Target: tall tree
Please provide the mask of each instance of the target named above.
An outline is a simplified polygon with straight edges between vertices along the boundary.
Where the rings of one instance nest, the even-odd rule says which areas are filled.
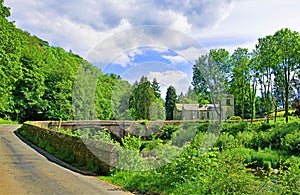
[[[291,81],[295,72],[296,68],[299,67],[299,51],[298,53],[300,46],[300,37],[298,32],[292,31],[289,29],[281,29],[274,34],[274,37],[276,45],[275,52],[276,50],[276,57],[278,61],[277,66],[279,66],[282,71],[283,75],[283,80],[284,102],[284,108],[285,112],[286,122],[288,122],[288,112],[290,103],[289,102],[290,97]]]
[[[230,53],[226,50],[222,48],[217,50],[214,49],[210,50],[210,55],[218,69],[218,75],[220,76],[220,80],[224,86],[225,91],[223,92],[225,93],[229,93],[229,85],[232,78],[232,63],[230,63]]]
[[[198,95],[200,105],[206,104],[210,102],[210,96],[209,92],[207,79],[205,74],[203,71],[203,67],[206,66],[208,59],[208,55],[201,55],[197,61],[196,59],[196,62],[193,67],[193,79],[192,84],[194,87],[194,88]]]
[[[177,97],[175,88],[173,86],[169,86],[167,90],[165,106],[166,110],[166,120],[172,120],[174,119],[173,112],[175,108],[176,105],[176,101]]]
[[[276,59],[274,55],[275,51],[275,41],[273,36],[266,36],[268,37],[258,39],[258,43],[256,46],[256,59],[258,63],[252,69],[257,71],[258,79],[261,86],[262,91],[262,97],[265,103],[264,102],[265,107],[265,111],[267,115],[267,122],[269,122],[269,118],[271,109],[272,97],[272,89],[273,83],[272,79],[274,71],[276,67]]]
[[[154,78],[151,84],[151,86],[153,90],[156,97],[156,98],[160,99],[161,97],[161,93],[160,95],[161,90],[160,92],[160,86],[156,78]]]
[[[150,110],[151,106],[155,101],[156,103],[156,97],[153,89],[149,80],[144,76],[143,75],[137,86],[133,91],[130,104],[133,116],[131,117],[136,120],[141,119],[145,119],[149,120],[151,119],[150,114]]]
[[[249,96],[251,111],[251,123],[253,123],[253,120],[256,116],[256,102],[257,94],[258,78],[259,72],[257,68],[255,67],[257,67],[259,63],[256,51],[253,51],[251,59],[249,64],[250,76],[250,83],[251,87]]]
[[[248,111],[247,103],[248,101],[250,89],[251,89],[250,84],[250,75],[249,66],[250,54],[249,54],[247,49],[245,48],[239,48],[234,51],[234,52],[231,57],[231,61],[232,61],[234,67],[233,70],[233,78],[231,82],[231,93],[234,94],[235,100],[235,109],[236,115],[241,115],[244,120],[245,116],[245,115]]]
[[[113,89],[111,100],[112,105],[111,105],[113,110],[114,118],[118,120],[130,120],[131,118],[129,110],[130,104],[129,106],[130,100],[130,94],[131,94],[133,90],[133,86],[127,81],[122,80],[118,80]]]

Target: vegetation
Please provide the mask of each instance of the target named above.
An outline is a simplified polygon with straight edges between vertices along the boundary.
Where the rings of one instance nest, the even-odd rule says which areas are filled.
[[[173,113],[175,106],[177,97],[175,88],[172,86],[171,86],[167,89],[166,100],[165,106],[166,108],[166,120],[173,120],[174,118]]]
[[[0,118],[0,124],[18,124],[18,122],[10,120],[5,120]]]
[[[173,147],[182,148],[178,141],[179,137],[188,145],[182,153],[175,159],[152,170],[137,171],[117,169],[113,171],[109,177],[100,177],[132,191],[144,194],[280,194],[284,193],[293,194],[297,194],[299,190],[300,178],[300,154],[298,150],[300,142],[299,129],[300,131],[300,122],[299,121],[284,125],[283,121],[273,125],[269,125],[264,122],[253,123],[251,126],[247,123],[224,124],[221,134],[214,145],[214,149],[204,154],[202,153],[200,147],[203,141],[207,127],[206,123],[197,125],[187,124],[183,126],[168,126],[158,134],[156,138],[141,145],[145,145],[141,148],[136,139],[132,140],[132,147],[127,146],[136,152],[138,148],[142,151],[148,150],[148,154],[153,154],[154,151],[163,149],[165,144],[173,145]],[[189,132],[194,132],[198,133],[193,135],[191,140],[184,138]],[[127,139],[127,145],[131,145],[131,141]],[[168,137],[169,133],[173,134]]]

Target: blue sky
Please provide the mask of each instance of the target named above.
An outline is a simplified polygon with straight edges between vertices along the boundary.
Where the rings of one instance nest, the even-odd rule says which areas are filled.
[[[9,19],[15,21],[16,26],[47,41],[52,45],[62,47],[68,51],[69,49],[96,64],[105,72],[115,72],[125,79],[130,80],[138,80],[141,73],[151,79],[155,76],[162,85],[162,94],[168,85],[174,85],[178,92],[183,91],[190,85],[193,62],[197,57],[213,48],[224,48],[232,52],[238,47],[247,47],[250,51],[254,48],[258,38],[273,34],[281,28],[289,28],[296,31],[300,31],[300,1],[296,0],[171,0],[72,0],[65,1],[53,0],[32,0],[28,1],[20,0],[6,0],[5,4],[11,8],[11,15]],[[100,57],[95,57],[97,52],[101,52]]]

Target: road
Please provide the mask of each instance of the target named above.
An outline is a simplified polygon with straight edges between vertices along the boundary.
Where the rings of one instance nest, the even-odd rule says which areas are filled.
[[[120,188],[102,181],[95,177],[82,175],[69,170],[49,161],[43,156],[18,138],[14,133],[15,130],[21,126],[17,125],[0,125],[0,195],[5,194],[89,194],[112,195],[132,194],[130,192],[125,192]]]

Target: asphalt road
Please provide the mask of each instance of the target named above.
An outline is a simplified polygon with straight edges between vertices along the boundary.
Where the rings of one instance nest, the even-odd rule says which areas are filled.
[[[14,133],[15,130],[21,126],[17,125],[0,125],[0,195],[5,194],[89,194],[114,195],[131,194],[128,192],[124,192],[121,188],[102,181],[95,177],[82,175],[69,170],[49,161],[43,156],[18,138]]]

